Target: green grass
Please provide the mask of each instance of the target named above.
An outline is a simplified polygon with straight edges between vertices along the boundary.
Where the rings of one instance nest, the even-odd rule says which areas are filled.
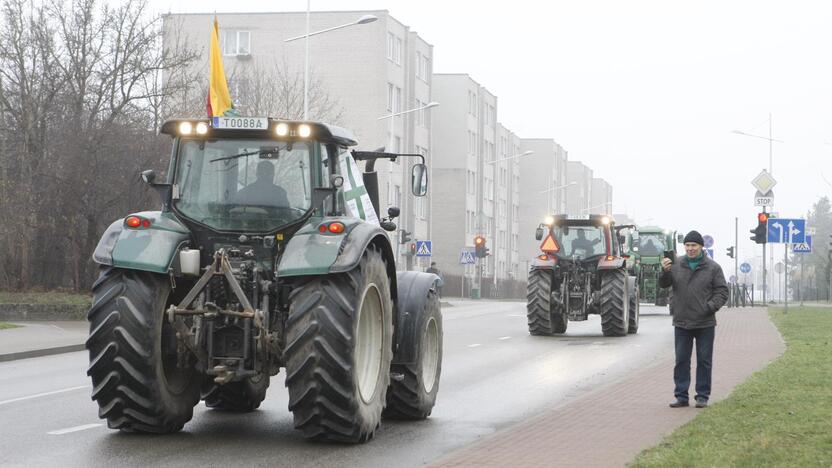
[[[81,294],[55,291],[43,292],[16,292],[0,291],[0,304],[46,304],[69,305],[78,305],[89,306],[91,303],[91,296],[86,294]]]
[[[20,327],[18,325],[10,324],[11,323],[0,322],[0,330],[14,328]]]
[[[667,437],[657,446],[643,452],[632,462],[631,466],[717,467],[730,466],[753,467],[780,466],[796,467],[811,466],[832,467],[832,309],[816,307],[790,308],[787,315],[780,309],[770,309],[770,315],[786,341],[787,347],[785,354],[735,389],[731,396],[700,413],[696,418]]]

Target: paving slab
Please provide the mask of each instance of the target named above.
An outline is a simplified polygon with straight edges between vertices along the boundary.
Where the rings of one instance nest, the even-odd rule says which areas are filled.
[[[609,384],[575,400],[553,406],[536,418],[516,424],[442,458],[430,466],[437,467],[623,467],[643,450],[656,445],[667,435],[694,418],[702,409],[688,408],[672,409],[667,406],[673,399],[673,348],[668,348],[666,359],[620,380]],[[712,403],[726,398],[734,388],[785,352],[785,345],[778,331],[769,318],[765,308],[724,309],[719,312],[713,361]],[[668,327],[668,333],[673,333],[672,327]],[[692,368],[693,381],[696,368]]]

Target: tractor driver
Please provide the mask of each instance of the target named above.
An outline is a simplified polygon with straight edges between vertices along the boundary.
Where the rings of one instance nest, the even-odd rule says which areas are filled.
[[[256,180],[252,183],[240,190],[235,197],[235,202],[241,205],[290,207],[286,190],[273,183],[275,171],[274,165],[269,161],[264,160],[259,162],[256,169]]]
[[[651,256],[659,255],[661,252],[659,248],[655,243],[651,237],[648,237],[647,240],[642,248],[641,254]]]
[[[591,241],[586,238],[586,234],[584,229],[577,229],[577,238],[572,241],[571,245],[573,254],[576,254],[578,250],[583,251],[583,255],[588,257],[594,254],[594,246],[600,242],[600,239],[595,239]]]

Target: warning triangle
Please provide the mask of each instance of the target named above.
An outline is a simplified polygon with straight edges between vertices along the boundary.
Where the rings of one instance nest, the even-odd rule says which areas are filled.
[[[543,242],[540,248],[543,252],[559,252],[560,249],[557,243],[550,233]]]

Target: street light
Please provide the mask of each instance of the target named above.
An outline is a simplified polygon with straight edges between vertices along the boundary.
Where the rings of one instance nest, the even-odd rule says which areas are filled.
[[[559,186],[546,189],[539,192],[541,194],[553,191],[557,191],[562,190],[574,185],[577,185],[577,182],[570,182],[570,183]],[[547,213],[551,213],[551,197],[547,196]]]
[[[527,151],[504,158],[494,160],[486,162],[485,164],[490,164],[509,160],[529,155],[534,154],[534,151],[529,150]]]
[[[390,119],[389,132],[388,152],[393,152],[393,143],[395,142],[394,129],[395,117],[402,115],[420,111],[439,106],[438,102],[432,101],[423,106],[409,109],[402,111],[384,115],[377,118],[378,122],[385,119]],[[402,220],[403,224],[407,222],[409,214],[404,210],[405,206],[401,206],[402,214],[400,218]],[[393,201],[392,196],[392,190],[388,190],[388,205],[391,205]],[[392,182],[392,164],[389,164],[388,181]],[[398,245],[396,255],[399,256],[399,248]],[[400,148],[395,148],[395,151],[400,151]],[[406,228],[405,224],[402,228]]]
[[[355,21],[337,26],[309,33],[310,0],[307,0],[306,23],[306,32],[305,34],[285,39],[284,42],[290,42],[296,40],[305,38],[305,54],[304,77],[304,110],[303,119],[308,121],[308,99],[309,77],[309,37],[351,26],[365,24],[373,22],[379,19],[374,15],[369,14],[361,16]]]
[[[753,134],[745,132],[738,130],[733,130],[732,133],[745,136],[757,138],[769,141],[769,174],[773,176],[773,152],[772,143],[775,142],[783,143],[784,141],[772,138],[772,117],[769,113],[769,136],[767,137]]]
[[[588,213],[592,210],[596,208],[605,207],[607,207],[608,203],[603,203],[598,205],[597,205],[586,208],[581,209],[580,212],[581,213],[587,212]],[[610,213],[606,213],[604,214],[608,214]]]

